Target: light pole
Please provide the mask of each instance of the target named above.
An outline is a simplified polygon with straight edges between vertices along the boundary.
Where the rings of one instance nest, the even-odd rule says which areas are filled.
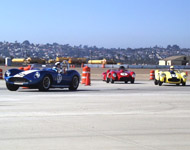
[[[90,50],[90,58],[91,62],[90,62],[92,65],[92,50]]]

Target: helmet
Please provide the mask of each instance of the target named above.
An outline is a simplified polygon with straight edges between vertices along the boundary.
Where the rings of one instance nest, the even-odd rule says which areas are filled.
[[[119,69],[121,70],[125,70],[125,67],[124,66],[120,66]]]
[[[170,66],[170,69],[174,69],[174,66]]]
[[[55,65],[56,67],[61,64],[60,62],[56,62]]]

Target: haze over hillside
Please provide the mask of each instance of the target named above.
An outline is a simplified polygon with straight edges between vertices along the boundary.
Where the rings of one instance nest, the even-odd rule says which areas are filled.
[[[166,48],[157,46],[144,48],[134,48],[136,49],[128,48],[106,48],[102,47],[90,46],[86,45],[72,46],[68,44],[60,44],[56,43],[50,44],[49,43],[45,44],[35,44],[31,43],[27,40],[23,41],[25,42],[20,43],[16,41],[14,42],[0,42],[0,57],[23,58],[30,57],[39,58],[43,58],[47,60],[50,59],[54,59],[57,57],[84,57],[88,59],[101,59],[105,58],[111,60],[111,59],[117,62],[120,62],[128,64],[158,64],[158,59],[163,59],[170,56],[177,55],[185,55],[189,56],[190,54],[190,48],[181,48],[177,45],[168,45]]]

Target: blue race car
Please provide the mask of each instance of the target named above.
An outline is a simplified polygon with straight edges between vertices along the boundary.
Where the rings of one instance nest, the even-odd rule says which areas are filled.
[[[57,72],[55,69],[51,68],[44,68],[40,69],[38,68],[34,68],[30,70],[25,71],[17,69],[11,69],[6,71],[4,76],[6,83],[7,89],[11,91],[15,91],[18,90],[19,87],[27,87],[33,89],[39,89],[39,91],[48,91],[50,87],[51,88],[69,88],[69,90],[73,90],[71,91],[77,90],[78,87],[80,82],[80,74],[75,70],[69,70],[69,69],[68,65],[66,70],[64,67],[64,71],[60,72]]]

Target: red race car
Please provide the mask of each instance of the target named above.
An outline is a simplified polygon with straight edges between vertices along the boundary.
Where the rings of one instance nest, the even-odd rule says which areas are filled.
[[[107,72],[105,72],[101,75],[103,75],[103,81],[106,81],[108,84],[109,82],[114,83],[116,81],[124,81],[125,83],[129,83],[127,82],[129,81],[133,84],[135,80],[135,76],[136,76],[134,72],[129,71],[125,70],[125,67],[124,66],[120,66],[119,70],[107,70]]]

